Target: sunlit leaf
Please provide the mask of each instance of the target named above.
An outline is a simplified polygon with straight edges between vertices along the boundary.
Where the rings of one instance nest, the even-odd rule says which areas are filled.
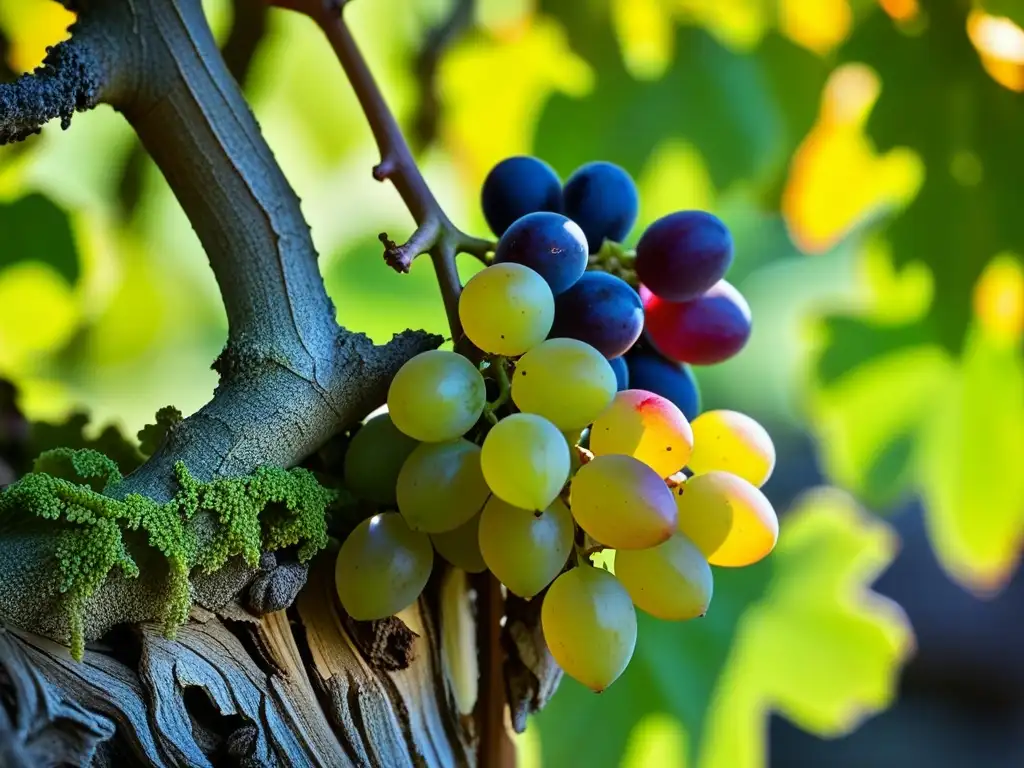
[[[7,54],[9,65],[17,72],[28,72],[39,66],[46,53],[46,48],[56,44],[67,37],[67,27],[75,20],[75,15],[54,0],[0,0],[0,28],[12,42]]]
[[[747,569],[716,569],[715,597],[706,618],[686,623],[660,622],[641,614],[637,651],[624,676],[599,697],[568,681],[535,722],[540,725],[545,766],[608,765],[612,755],[672,755],[684,744],[690,764],[712,768],[755,768],[766,764],[764,733],[769,712],[775,709],[804,727],[829,736],[848,731],[867,715],[889,704],[896,674],[911,645],[911,635],[901,611],[894,604],[867,590],[867,586],[894,556],[894,538],[887,526],[860,513],[846,497],[834,491],[810,494],[783,520],[779,545],[771,558]],[[676,720],[686,737],[675,734],[664,718]],[[599,715],[602,727],[592,727]]]
[[[69,340],[78,323],[79,309],[75,298],[65,279],[48,265],[35,261],[16,263],[0,271],[0,371],[9,374],[31,370],[41,354],[58,348]]]
[[[853,21],[853,13],[848,0],[779,0],[779,24],[781,31],[797,43],[819,54],[827,53],[846,38],[850,31]]]

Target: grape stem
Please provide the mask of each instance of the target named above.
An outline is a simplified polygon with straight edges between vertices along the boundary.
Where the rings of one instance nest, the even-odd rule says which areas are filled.
[[[455,260],[457,253],[467,253],[486,263],[487,254],[495,248],[493,242],[468,235],[452,223],[429,188],[404,137],[346,23],[342,12],[349,0],[270,0],[271,4],[297,11],[311,18],[326,35],[355,92],[375,138],[381,157],[380,163],[373,168],[373,175],[378,181],[391,180],[413,217],[417,226],[411,237],[404,244],[397,244],[382,233],[380,238],[385,247],[384,259],[396,272],[408,272],[412,262],[419,255],[429,253],[435,268],[453,339],[457,342],[463,336],[457,309],[461,286]]]
[[[485,418],[493,425],[498,423],[497,411],[508,402],[510,397],[511,387],[506,366],[506,359],[500,355],[492,358],[490,367],[495,373],[495,378],[499,387],[499,392],[494,401],[487,403],[484,412]]]

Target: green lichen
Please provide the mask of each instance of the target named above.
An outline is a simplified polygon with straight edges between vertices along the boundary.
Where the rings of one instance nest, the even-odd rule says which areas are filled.
[[[61,526],[55,549],[60,591],[66,595],[71,622],[72,655],[80,659],[84,650],[84,610],[89,599],[115,567],[129,578],[139,577],[139,569],[124,543],[124,531],[145,531],[148,545],[166,557],[170,570],[170,595],[163,609],[164,631],[171,637],[188,616],[191,605],[189,573],[197,566],[206,572],[218,571],[230,558],[241,555],[252,567],[258,564],[261,553],[296,546],[299,560],[305,562],[327,544],[326,511],[337,494],[321,486],[310,472],[302,469],[258,468],[250,476],[200,483],[180,461],[174,467],[179,490],[171,501],[162,504],[134,493],[120,500],[104,494],[122,478],[114,462],[93,450],[55,449],[38,457],[35,470],[0,493],[0,522],[7,522],[14,516],[33,515]],[[194,520],[201,514],[214,516],[213,535],[200,540]]]

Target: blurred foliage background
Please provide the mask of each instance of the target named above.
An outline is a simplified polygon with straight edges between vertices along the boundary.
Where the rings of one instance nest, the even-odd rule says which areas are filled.
[[[698,372],[706,406],[747,411],[770,427],[779,449],[779,467],[766,489],[784,516],[777,553],[754,568],[717,572],[713,606],[705,620],[677,626],[642,617],[638,654],[622,679],[599,698],[568,681],[519,743],[523,766],[993,765],[1024,765],[1024,585],[1014,578],[1024,530],[1024,223],[1019,186],[1024,174],[1024,0],[362,0],[347,13],[392,105],[414,137],[426,175],[454,221],[484,234],[477,193],[488,168],[512,153],[536,153],[566,176],[582,162],[605,158],[628,168],[640,185],[643,209],[637,229],[672,209],[703,208],[717,212],[734,230],[738,256],[730,278],[750,300],[755,319],[752,341],[736,360]],[[225,340],[226,323],[211,272],[187,220],[122,119],[103,107],[18,146],[0,148],[0,375],[17,382],[25,411],[34,419],[60,419],[77,407],[133,433],[168,402],[189,413],[209,398],[216,380],[209,366]],[[384,266],[376,233],[407,235],[413,225],[393,189],[370,178],[376,150],[357,104],[327,45],[309,21],[281,11],[264,16],[258,0],[212,0],[205,4],[218,39],[225,42],[268,141],[302,200],[340,322],[382,341],[407,326],[445,332],[443,312],[428,259],[401,277]],[[31,70],[73,18],[53,0],[0,0],[0,78]],[[422,51],[435,38],[449,38],[438,59]],[[437,34],[454,17],[458,34]]]

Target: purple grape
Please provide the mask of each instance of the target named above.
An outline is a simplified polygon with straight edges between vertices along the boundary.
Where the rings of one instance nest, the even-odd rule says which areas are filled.
[[[661,396],[674,403],[691,422],[700,412],[700,391],[695,377],[689,366],[666,359],[654,350],[634,348],[626,357],[631,388],[645,390]]]
[[[624,240],[636,221],[639,205],[637,189],[630,175],[620,167],[608,162],[593,162],[580,167],[570,177],[563,188],[564,212],[579,225],[585,234],[591,253],[599,252],[605,239],[617,242]]]
[[[616,376],[617,387],[617,391],[623,391],[630,388],[629,370],[628,369],[626,359],[622,357],[618,357],[608,360]]]
[[[585,272],[588,261],[588,250],[585,236],[577,224],[563,215],[550,212],[535,212],[524,216],[514,222],[501,237],[496,248],[494,263],[515,262],[533,269],[545,279],[556,296],[571,287]]]
[[[643,305],[637,292],[620,278],[603,272],[588,271],[572,287],[556,298],[554,323],[549,338],[565,337],[578,339],[596,348],[609,359],[621,356],[635,343],[643,330],[644,318]]]
[[[539,159],[525,156],[516,156],[501,161],[489,173],[482,186],[482,207],[485,218],[492,231],[499,237],[517,220],[526,214],[542,211],[560,212],[562,208],[562,193],[560,179],[551,167]]]
[[[727,227],[713,214],[701,211],[680,211],[663,217],[649,226],[639,240],[636,250],[636,270],[641,282],[659,298],[676,302],[689,301],[705,293],[725,275],[733,260],[733,240]]]

